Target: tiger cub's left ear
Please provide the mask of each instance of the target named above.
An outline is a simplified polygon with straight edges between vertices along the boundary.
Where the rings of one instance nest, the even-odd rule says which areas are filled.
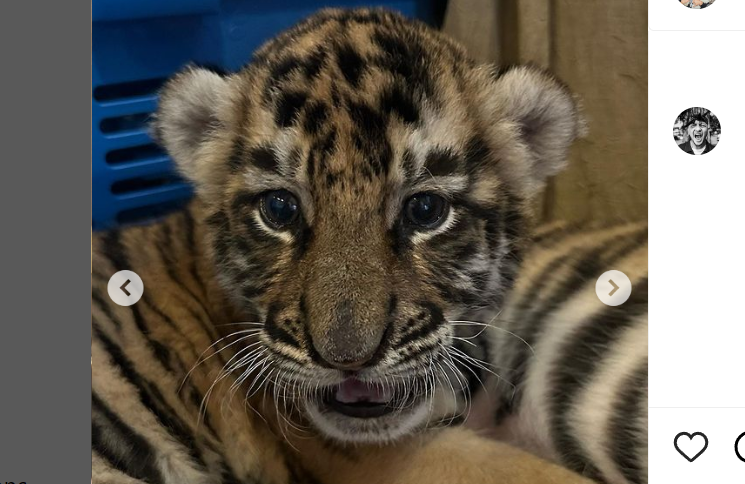
[[[486,88],[481,90],[480,111],[489,141],[498,149],[500,174],[525,196],[532,196],[545,185],[546,180],[559,172],[565,167],[570,146],[574,140],[585,134],[585,126],[577,101],[567,87],[547,72],[533,66],[519,66],[503,70],[488,68],[480,72],[489,74],[485,82]]]

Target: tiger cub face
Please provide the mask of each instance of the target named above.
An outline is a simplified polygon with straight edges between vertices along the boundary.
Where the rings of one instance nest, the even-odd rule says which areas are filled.
[[[267,358],[262,377],[285,389],[304,414],[323,434],[341,441],[378,442],[397,438],[425,425],[443,399],[452,396],[454,321],[482,308],[498,306],[514,275],[528,199],[562,166],[580,124],[572,96],[551,77],[533,68],[498,69],[474,63],[460,46],[425,25],[379,10],[326,10],[266,43],[242,71],[225,76],[191,66],[174,77],[162,91],[155,126],[156,135],[197,189],[198,195],[208,210],[209,241],[221,282],[242,308],[260,317],[260,352]],[[258,357],[246,360],[245,371],[251,370]]]

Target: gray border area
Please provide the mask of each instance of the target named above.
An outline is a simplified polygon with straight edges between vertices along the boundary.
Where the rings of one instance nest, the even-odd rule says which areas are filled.
[[[53,483],[90,483],[91,470],[90,435],[90,334],[89,305],[91,197],[90,184],[90,152],[91,2],[4,2],[0,15],[0,51],[3,61],[1,89],[2,95],[2,154],[0,158],[0,213],[2,217],[0,295],[3,310],[0,319],[0,482]]]

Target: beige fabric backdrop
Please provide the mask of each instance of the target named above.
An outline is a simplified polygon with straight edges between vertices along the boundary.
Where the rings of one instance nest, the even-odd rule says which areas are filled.
[[[627,2],[564,0],[449,0],[443,30],[466,45],[476,59],[509,64],[531,62],[546,67],[567,83],[582,101],[589,129],[587,138],[578,142],[573,149],[568,170],[551,181],[543,198],[538,203],[539,212],[544,221],[559,219],[612,221],[647,219],[647,2],[635,2],[632,9]]]

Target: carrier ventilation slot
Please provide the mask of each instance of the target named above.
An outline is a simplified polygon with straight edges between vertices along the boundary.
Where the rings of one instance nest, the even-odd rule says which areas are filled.
[[[159,219],[185,206],[189,201],[188,197],[183,199],[175,200],[136,208],[123,211],[117,214],[117,223],[123,225],[142,223],[148,222]]]
[[[132,162],[142,161],[165,156],[166,154],[161,148],[154,144],[146,144],[148,145],[143,145],[118,149],[107,152],[105,158],[107,163],[113,165]]]
[[[184,180],[176,174],[167,173],[159,175],[138,177],[114,182],[111,186],[111,194],[118,195],[164,187],[176,184],[184,183]]]
[[[100,131],[105,134],[110,134],[143,129],[146,128],[151,115],[151,113],[136,113],[138,114],[133,114],[103,119],[100,123]]]
[[[96,101],[105,102],[119,100],[129,98],[154,95],[157,91],[165,82],[166,78],[141,80],[130,82],[105,85],[96,87],[93,91],[93,97]]]

